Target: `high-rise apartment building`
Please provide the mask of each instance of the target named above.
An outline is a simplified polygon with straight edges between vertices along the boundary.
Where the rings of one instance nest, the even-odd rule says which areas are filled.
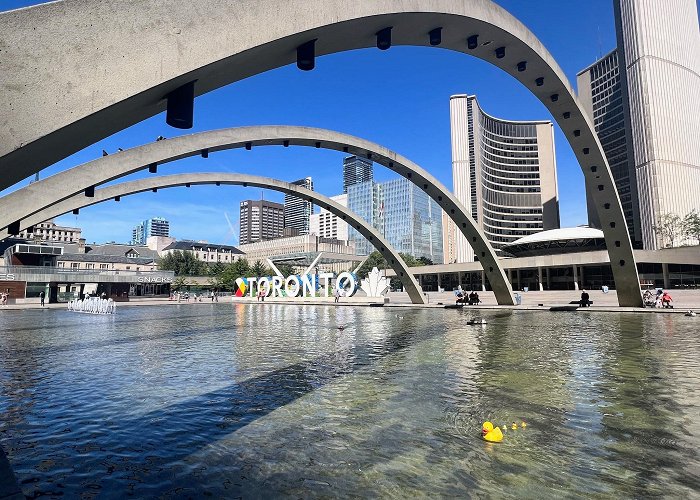
[[[240,217],[239,244],[245,244],[268,240],[282,237],[284,228],[284,205],[266,200],[245,200],[240,202]]]
[[[631,146],[631,127],[627,110],[627,94],[622,82],[619,62],[618,51],[614,50],[576,76],[581,102],[591,118],[614,177],[633,246],[637,247],[641,246],[641,232],[639,214],[639,206],[635,168]],[[589,225],[593,227],[601,227],[592,194],[587,189],[587,198]]]
[[[334,239],[348,241],[348,224],[340,217],[330,212],[324,208],[321,208],[320,213],[310,215],[310,234],[314,234],[322,238]],[[341,194],[330,198],[346,208],[347,206],[348,194]]]
[[[671,244],[654,231],[666,215],[684,216],[693,210],[700,211],[700,77],[700,35],[696,0],[614,0],[615,20],[618,46],[616,52],[622,98],[622,110],[628,130],[625,137],[630,166],[628,170],[630,192],[634,192],[636,182],[637,202],[632,211],[632,225],[629,229],[635,240],[640,235],[644,249],[657,249]],[[591,73],[601,66],[600,61],[585,70],[579,81],[579,95],[594,119],[596,111],[608,113],[593,99],[600,94],[599,86],[613,88],[615,77],[602,72],[597,80]],[[630,211],[625,208],[625,171],[615,169],[615,160],[606,149],[627,215]],[[634,218],[634,210],[638,211],[639,231]],[[593,225],[598,221],[592,216]],[[586,70],[591,77],[589,83]]]
[[[343,192],[345,195],[348,191],[348,186],[373,180],[373,163],[371,160],[353,155],[343,159]]]
[[[309,201],[290,194],[285,194],[284,205],[284,227],[297,231],[299,235],[304,235],[309,234],[309,227],[310,217],[313,212],[313,204]],[[291,184],[297,185],[313,191],[313,182],[311,177],[307,177],[293,182]]]
[[[169,221],[160,217],[155,217],[143,221],[132,230],[132,238],[131,243],[133,244],[146,245],[148,238],[152,236],[161,236],[168,237],[170,236],[169,229]]]
[[[455,95],[450,98],[453,176],[453,187],[456,198],[470,211],[472,216],[498,254],[502,246],[535,232],[558,228],[560,223],[553,127],[551,121],[509,121],[493,117],[483,112],[475,96]],[[464,236],[458,233],[456,248],[456,262],[471,262],[475,260],[474,252]]]

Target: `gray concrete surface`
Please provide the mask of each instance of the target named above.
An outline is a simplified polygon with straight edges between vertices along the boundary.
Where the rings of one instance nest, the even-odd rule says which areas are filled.
[[[561,68],[532,32],[506,11],[490,0],[311,0],[231,2],[224,0],[155,0],[148,2],[124,2],[109,0],[101,2],[60,1],[0,14],[0,145],[1,190],[96,141],[164,110],[168,93],[194,80],[196,96],[228,84],[295,61],[297,46],[315,38],[317,56],[376,45],[376,32],[391,25],[393,44],[429,46],[428,31],[441,26],[443,35],[440,47],[474,55],[506,71],[529,89],[551,112],[575,152],[602,223],[621,306],[638,306],[642,304],[636,267],[622,209],[613,178],[594,128]],[[470,49],[464,39],[476,33],[480,42]],[[494,54],[498,48],[505,49],[502,58]],[[56,43],[56,34],[60,32],[62,43]],[[519,62],[526,62],[525,68],[518,70]]]
[[[189,135],[155,142],[97,159],[31,184],[0,199],[0,228],[18,219],[22,229],[44,220],[44,216],[34,217],[41,210],[70,197],[81,200],[85,188],[98,185],[144,168],[152,164],[160,164],[186,157],[200,154],[204,149],[211,153],[226,149],[278,145],[295,145],[337,150],[365,156],[405,177],[422,189],[442,207],[469,241],[477,254],[491,285],[502,304],[512,304],[512,289],[493,249],[466,209],[448,189],[429,173],[408,159],[388,149],[369,141],[330,130],[295,126],[254,126],[219,130]],[[73,208],[79,207],[84,202],[80,201]],[[5,230],[0,233],[0,237],[7,234]]]
[[[698,312],[698,323],[700,331],[700,290],[668,290],[673,298],[674,309],[619,307],[614,289],[606,294],[598,290],[588,290],[594,306],[578,310],[592,312],[624,312],[680,314],[692,310]],[[545,311],[554,306],[565,305],[580,298],[580,292],[572,291],[545,291],[543,292],[519,292],[523,299],[522,305],[506,306],[498,305],[492,292],[478,292],[482,303],[477,306],[465,306],[465,310],[534,310]],[[386,296],[389,300],[385,307],[444,309],[444,305],[454,304],[455,298],[453,292],[426,292],[426,304],[412,304],[408,294],[404,292],[391,292]],[[242,303],[304,305],[333,305],[333,298],[306,298],[302,299],[278,298],[266,298],[264,303],[250,297],[240,298],[228,296],[219,298],[219,302],[212,303],[216,307]],[[178,306],[212,306],[211,299],[202,298],[202,302],[179,302],[165,298],[150,298],[132,297],[129,302],[121,302],[117,304],[117,315],[120,308],[161,305]],[[341,298],[338,306],[365,307],[372,303],[382,302],[382,299],[368,299],[360,293],[354,298]],[[0,307],[0,313],[29,309],[41,309],[40,304],[14,304]],[[63,304],[47,304],[43,309],[66,309],[68,305]]]

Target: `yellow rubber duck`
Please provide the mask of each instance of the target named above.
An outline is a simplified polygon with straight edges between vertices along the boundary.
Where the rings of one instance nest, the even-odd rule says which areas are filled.
[[[514,422],[513,421],[511,428],[512,430],[516,430],[518,429],[518,425]]]
[[[526,422],[523,421],[521,424],[522,428],[525,428],[527,426]]]
[[[501,442],[503,439],[503,434],[499,427],[495,427],[490,421],[485,421],[482,426],[482,435],[484,440],[491,442]]]

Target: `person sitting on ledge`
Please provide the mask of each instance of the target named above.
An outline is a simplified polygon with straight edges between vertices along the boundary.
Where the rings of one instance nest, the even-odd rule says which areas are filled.
[[[473,291],[469,294],[469,305],[478,305],[480,302],[480,300],[477,292]]]
[[[590,305],[589,301],[590,297],[588,293],[584,290],[582,290],[580,301],[580,307],[589,307]]]
[[[673,300],[670,295],[667,291],[664,291],[661,299],[663,308],[673,308],[673,306],[671,303]]]

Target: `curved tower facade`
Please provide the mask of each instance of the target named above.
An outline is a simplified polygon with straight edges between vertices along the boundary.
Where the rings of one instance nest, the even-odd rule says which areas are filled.
[[[520,122],[504,120],[490,116],[481,109],[475,96],[455,95],[450,98],[453,177],[453,187],[456,197],[470,210],[473,217],[499,255],[502,247],[522,237],[538,232],[559,227],[559,215],[553,128],[551,121],[534,121]],[[463,235],[458,233],[456,245],[456,262],[470,262],[475,260],[474,252]]]
[[[682,218],[693,210],[700,211],[700,35],[696,0],[615,0],[616,28],[622,80],[628,100],[639,203],[641,233],[644,249],[657,249],[671,244],[655,233],[654,228],[665,215],[677,215]]]

